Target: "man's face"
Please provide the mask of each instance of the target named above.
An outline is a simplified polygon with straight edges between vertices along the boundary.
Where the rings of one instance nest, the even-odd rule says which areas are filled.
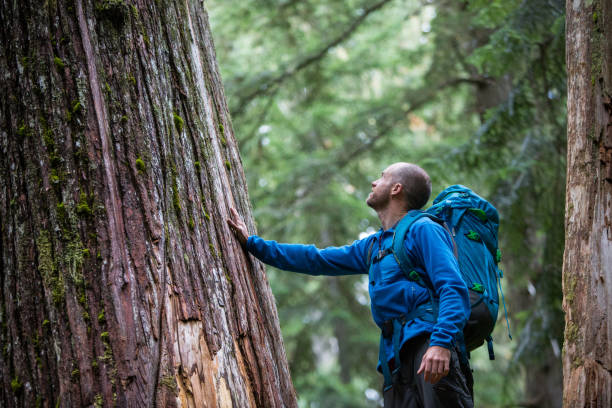
[[[391,200],[391,190],[393,186],[391,166],[381,173],[381,177],[371,183],[372,187],[372,191],[366,200],[366,204],[375,210],[379,210],[385,208]]]

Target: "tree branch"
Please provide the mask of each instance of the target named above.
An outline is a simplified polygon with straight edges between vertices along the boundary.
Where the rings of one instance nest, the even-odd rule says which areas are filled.
[[[245,95],[239,98],[237,108],[233,110],[232,116],[236,117],[242,114],[249,103],[258,96],[268,94],[290,77],[303,69],[320,60],[326,55],[329,50],[348,39],[366,19],[372,13],[380,9],[392,0],[381,0],[365,9],[361,15],[356,19],[341,33],[330,42],[317,51],[297,62],[279,74],[267,80]]]

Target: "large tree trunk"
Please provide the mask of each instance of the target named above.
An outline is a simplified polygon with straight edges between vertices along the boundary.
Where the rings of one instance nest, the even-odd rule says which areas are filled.
[[[564,377],[564,407],[609,407],[612,401],[612,281],[612,5],[609,0],[568,0],[566,25],[568,88],[568,161],[566,207],[566,235],[563,277],[564,306],[566,319],[563,365]]]
[[[239,208],[254,231],[242,169],[218,72],[207,17],[199,0],[90,0],[5,1],[0,2],[0,217],[1,223],[0,246],[0,342],[0,406],[146,406],[271,407],[296,405],[280,334],[274,301],[262,267],[249,261],[228,230],[225,220],[230,205]]]

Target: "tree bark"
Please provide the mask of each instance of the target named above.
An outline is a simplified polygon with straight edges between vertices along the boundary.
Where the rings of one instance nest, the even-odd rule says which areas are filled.
[[[0,320],[0,406],[173,406],[264,407],[297,406],[282,343],[274,301],[261,263],[252,263],[234,239],[225,222],[230,206],[242,212],[254,232],[244,177],[216,62],[207,16],[201,2],[193,0],[80,0],[0,1],[0,186]]]
[[[612,6],[608,0],[568,0],[566,21],[568,92],[568,160],[566,203],[566,237],[563,272],[564,307],[566,318],[563,364],[564,378],[564,407],[607,407],[612,403],[612,325],[610,311],[612,307],[612,54]]]

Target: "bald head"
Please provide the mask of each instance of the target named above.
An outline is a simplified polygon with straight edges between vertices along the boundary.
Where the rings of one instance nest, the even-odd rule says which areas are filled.
[[[432,191],[431,181],[427,173],[419,166],[411,163],[399,162],[388,167],[386,171],[391,173],[393,182],[401,184],[407,206],[407,210],[422,208],[428,201]]]

